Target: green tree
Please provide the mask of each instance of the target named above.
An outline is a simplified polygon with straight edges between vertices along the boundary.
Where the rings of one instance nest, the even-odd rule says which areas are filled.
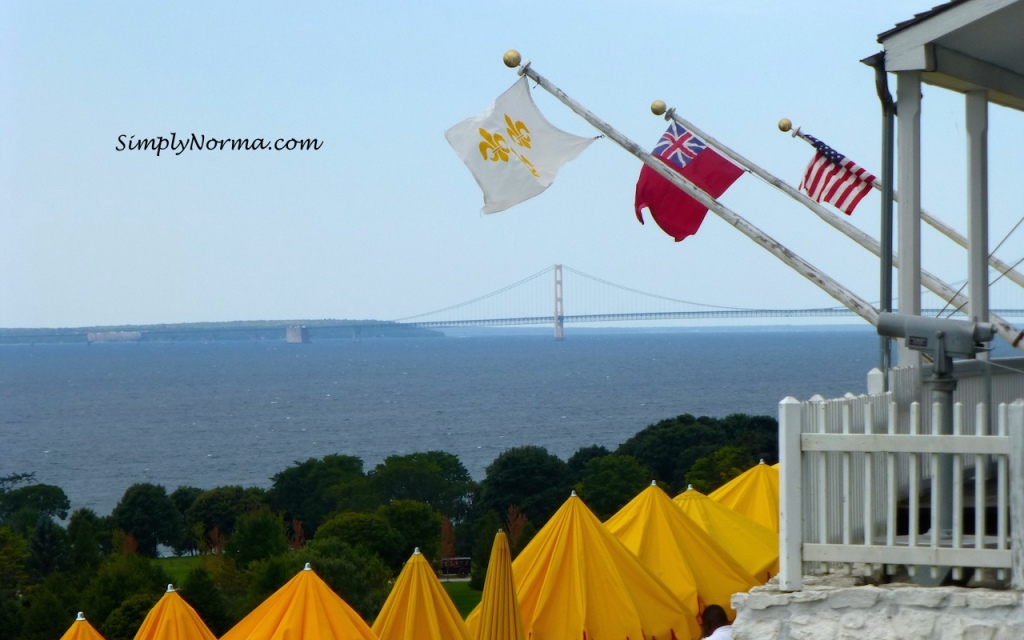
[[[73,512],[70,517],[67,532],[70,544],[69,567],[72,572],[81,575],[87,575],[93,573],[102,561],[104,539],[110,539],[110,532],[106,530],[101,519],[89,508],[80,508]]]
[[[52,573],[65,569],[70,561],[70,545],[67,532],[48,516],[41,516],[36,525],[29,543],[29,567],[36,581],[41,580]]]
[[[303,524],[305,536],[310,539],[329,514],[341,508],[347,509],[347,505],[339,505],[338,487],[365,479],[362,460],[358,457],[334,454],[326,456],[322,459],[311,458],[280,471],[272,477],[273,484],[267,494],[268,502],[273,509],[283,513],[286,521],[300,520]],[[366,491],[353,494],[365,496]]]
[[[0,492],[0,524],[10,527],[26,536],[42,517],[63,519],[67,517],[70,502],[63,490],[58,486],[43,484],[34,484],[13,489]]]
[[[477,590],[483,589],[494,539],[496,534],[502,527],[502,519],[495,511],[487,511],[478,522],[472,550],[471,561],[470,587]]]
[[[697,459],[686,476],[687,483],[692,484],[693,488],[705,494],[709,493],[754,466],[756,461],[750,451],[744,448],[736,446],[726,446],[718,449],[710,455]]]
[[[193,531],[199,524],[203,525],[204,536],[208,536],[216,527],[223,536],[230,537],[234,530],[237,517],[254,510],[264,504],[265,491],[255,488],[245,488],[235,485],[218,487],[205,491],[196,498],[186,511],[186,525],[189,531]]]
[[[21,591],[28,578],[27,562],[29,556],[28,543],[25,539],[10,528],[0,526],[0,638],[17,638],[22,628],[24,614],[21,599]]]
[[[134,539],[138,546],[138,552],[147,557],[156,557],[158,544],[172,545],[181,534],[177,510],[162,486],[149,483],[138,483],[129,487],[110,515],[112,523]]]
[[[569,498],[571,487],[567,464],[540,446],[525,446],[507,450],[498,456],[486,470],[486,477],[480,484],[479,496],[473,508],[479,513],[492,511],[499,515],[505,514],[510,505],[516,505],[533,522],[540,526]]]
[[[174,504],[179,514],[180,534],[178,540],[171,545],[176,555],[195,554],[198,550],[196,542],[189,531],[186,516],[187,510],[204,491],[200,488],[188,486],[180,486],[168,496]]]
[[[380,557],[388,567],[395,569],[401,567],[406,558],[403,553],[406,543],[401,533],[394,528],[383,515],[349,512],[343,512],[332,517],[317,530],[314,541],[336,538],[355,548],[362,547]]]
[[[60,576],[55,575],[56,580],[49,580],[33,588],[30,595],[26,597],[27,606],[24,612],[24,624],[21,631],[21,640],[51,640],[62,637],[75,618],[75,614],[71,600],[75,595],[59,583]]]
[[[380,507],[376,513],[384,517],[393,528],[400,533],[404,541],[404,545],[400,554],[402,558],[408,559],[416,547],[430,561],[439,561],[443,517],[428,504],[411,500],[394,500],[390,504]]]
[[[182,586],[180,595],[193,607],[206,625],[218,637],[224,635],[231,627],[235,621],[230,615],[226,599],[214,580],[213,575],[205,568],[200,566],[192,569],[187,576]]]
[[[652,472],[631,456],[613,455],[594,458],[587,464],[581,481],[577,487],[578,494],[596,516],[603,521],[609,518],[642,491],[652,481]]]
[[[133,640],[149,612],[162,596],[150,592],[134,593],[128,597],[115,608],[106,618],[98,629],[106,640]]]
[[[611,453],[606,447],[597,445],[591,445],[577,450],[567,461],[567,465],[569,472],[570,480],[574,485],[581,481],[587,464],[593,459],[609,455]]]
[[[412,500],[428,504],[445,516],[457,521],[465,517],[469,509],[470,489],[472,481],[468,472],[456,455],[442,451],[430,451],[389,456],[369,474],[372,486],[384,503],[396,500]]]
[[[107,559],[87,586],[81,597],[81,610],[88,612],[91,620],[95,626],[99,627],[115,609],[132,596],[142,594],[150,597],[151,606],[165,591],[170,579],[161,566],[137,554],[115,554]],[[110,640],[110,636],[101,630],[105,637]]]
[[[249,596],[249,606],[254,607],[303,569],[304,563],[309,563],[313,571],[366,620],[374,620],[390,591],[393,574],[378,556],[364,549],[354,548],[336,538],[314,539],[296,553],[279,556],[255,563],[251,571],[254,576],[254,587]]]
[[[242,515],[237,518],[234,532],[226,543],[225,554],[232,559],[243,569],[247,568],[252,562],[281,554],[288,550],[288,541],[286,535],[284,522],[280,514],[273,513],[266,505]]]

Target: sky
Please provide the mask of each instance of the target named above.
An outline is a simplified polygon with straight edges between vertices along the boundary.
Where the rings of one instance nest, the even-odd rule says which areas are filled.
[[[537,71],[644,148],[652,148],[667,124],[649,112],[651,100],[662,99],[697,126],[786,181],[797,185],[813,151],[775,126],[784,116],[874,172],[880,170],[880,112],[872,70],[858,61],[880,50],[876,35],[936,3],[869,0],[851,5],[816,1],[617,2],[611,1],[429,3],[391,2],[0,3],[0,327],[55,327],[269,319],[402,318],[481,296],[558,263],[628,287],[707,304],[752,308],[837,307],[833,299],[711,213],[698,235],[676,244],[652,223],[640,226],[631,210],[640,161],[605,138],[565,167],[547,192],[502,213],[481,215],[482,193],[442,135],[448,127],[483,110],[518,77],[501,63],[506,49],[517,48]],[[870,302],[878,300],[878,261],[794,201],[750,176],[743,176],[720,201]],[[966,232],[964,96],[925,86],[923,93],[923,206],[935,216]],[[990,106],[990,234],[994,246],[1020,219],[1024,133],[1018,114]],[[171,135],[224,138],[315,138],[324,144],[316,151],[269,152],[213,151],[174,153],[118,150],[119,140]],[[924,227],[923,266],[951,283],[966,280],[966,252]],[[579,136],[599,133],[540,87],[533,98],[551,123]],[[863,200],[850,221],[878,238],[880,197],[875,192]],[[1024,255],[1024,232],[1017,231],[998,252],[1011,263]]]

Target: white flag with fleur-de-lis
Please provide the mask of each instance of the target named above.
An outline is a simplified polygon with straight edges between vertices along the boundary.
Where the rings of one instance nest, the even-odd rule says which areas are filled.
[[[445,137],[468,167],[484,194],[483,214],[502,211],[541,193],[552,184],[560,168],[583,152],[595,139],[569,134],[551,125],[538,110],[530,95],[527,78],[522,77],[497,99],[488,109],[453,126],[445,132]]]

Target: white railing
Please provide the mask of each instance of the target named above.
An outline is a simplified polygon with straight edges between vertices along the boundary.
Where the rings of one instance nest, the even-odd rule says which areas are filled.
[[[953,567],[957,578],[962,568],[991,568],[1009,575],[1014,588],[1024,588],[1024,401],[998,405],[996,434],[990,436],[988,413],[983,402],[967,415],[963,403],[954,405],[953,435],[940,435],[939,411],[916,402],[898,403],[897,397],[907,398],[908,387],[896,382],[894,391],[875,395],[803,402],[790,397],[780,402],[780,587],[784,590],[800,590],[802,575],[822,572],[832,563],[864,563],[893,570],[898,565],[914,566]],[[941,491],[930,491],[930,522],[919,523],[922,497],[944,460],[952,459],[952,505],[941,504]],[[963,489],[973,486],[974,521],[971,535],[965,535]],[[990,491],[986,481],[993,481],[997,515],[994,531],[986,530],[985,513]],[[901,499],[909,501],[907,531],[897,531],[897,508]],[[990,393],[994,398],[1015,390],[1015,382],[1005,389]]]

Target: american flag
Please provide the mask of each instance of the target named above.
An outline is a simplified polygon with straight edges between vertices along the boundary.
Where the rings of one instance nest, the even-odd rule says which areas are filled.
[[[817,151],[807,168],[800,186],[810,197],[818,202],[828,202],[848,215],[852,214],[855,207],[871,188],[876,178],[867,171],[821,141],[811,136],[805,135]]]
[[[655,147],[652,155],[659,157],[673,164],[682,169],[708,146],[705,143],[685,128],[676,122],[672,122]]]

